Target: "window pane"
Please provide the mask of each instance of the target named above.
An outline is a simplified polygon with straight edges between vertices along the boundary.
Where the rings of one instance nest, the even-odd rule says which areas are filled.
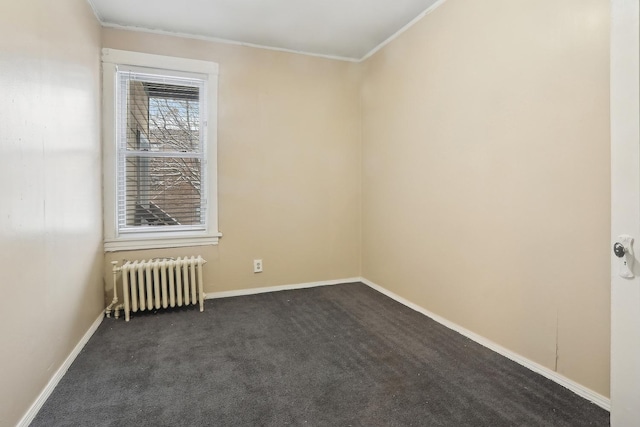
[[[130,154],[126,159],[126,195],[121,202],[124,206],[123,213],[126,227],[180,225],[186,226],[203,224],[204,213],[201,205],[202,195],[202,164],[200,159],[194,158],[162,157],[142,157]]]
[[[200,152],[200,87],[132,80],[129,84],[129,89],[127,123],[127,150],[140,150],[156,152]],[[140,145],[138,133],[142,134],[148,145]]]
[[[151,146],[151,151],[165,151],[198,152],[200,147],[199,128],[199,102],[185,99],[155,98],[149,98],[149,138]]]

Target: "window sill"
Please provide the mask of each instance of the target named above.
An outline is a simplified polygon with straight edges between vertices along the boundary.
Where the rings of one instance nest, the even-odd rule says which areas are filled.
[[[217,233],[213,235],[184,237],[167,237],[143,238],[125,238],[106,240],[104,241],[104,252],[112,252],[132,250],[173,248],[196,246],[217,245],[222,233]]]

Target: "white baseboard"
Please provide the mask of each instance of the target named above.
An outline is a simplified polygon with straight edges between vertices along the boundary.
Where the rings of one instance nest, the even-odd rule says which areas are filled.
[[[546,367],[528,359],[501,346],[481,336],[435,314],[376,284],[364,278],[360,278],[361,282],[402,304],[430,318],[448,328],[453,330],[487,348],[543,376],[559,384],[580,396],[592,402],[598,406],[608,411],[612,410],[610,399]]]
[[[205,299],[211,299],[242,296],[279,291],[301,289],[323,286],[334,285],[346,283],[361,282],[363,278],[357,277],[353,277],[351,278],[340,279],[334,280],[302,283],[276,286],[245,289],[208,293],[205,295]]]
[[[33,420],[41,408],[65,374],[80,352],[95,332],[102,322],[104,318],[104,309],[80,340],[60,367],[56,372],[28,410],[19,422],[18,421],[17,427],[27,427]]]

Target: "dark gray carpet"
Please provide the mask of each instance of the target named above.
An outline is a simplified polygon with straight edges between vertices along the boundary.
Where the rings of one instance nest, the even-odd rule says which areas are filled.
[[[190,308],[133,316],[131,321],[106,319],[81,353],[39,413],[31,426],[460,426],[609,426],[609,413],[556,384],[479,345],[363,285],[358,283],[206,301],[205,313]]]

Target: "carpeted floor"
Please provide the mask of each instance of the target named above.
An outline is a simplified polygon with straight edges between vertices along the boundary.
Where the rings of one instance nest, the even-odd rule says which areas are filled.
[[[204,314],[193,308],[134,315],[131,322],[106,318],[36,417],[31,426],[447,426],[609,426],[609,413],[549,380],[530,371],[403,306],[364,285],[357,283],[205,301]]]

